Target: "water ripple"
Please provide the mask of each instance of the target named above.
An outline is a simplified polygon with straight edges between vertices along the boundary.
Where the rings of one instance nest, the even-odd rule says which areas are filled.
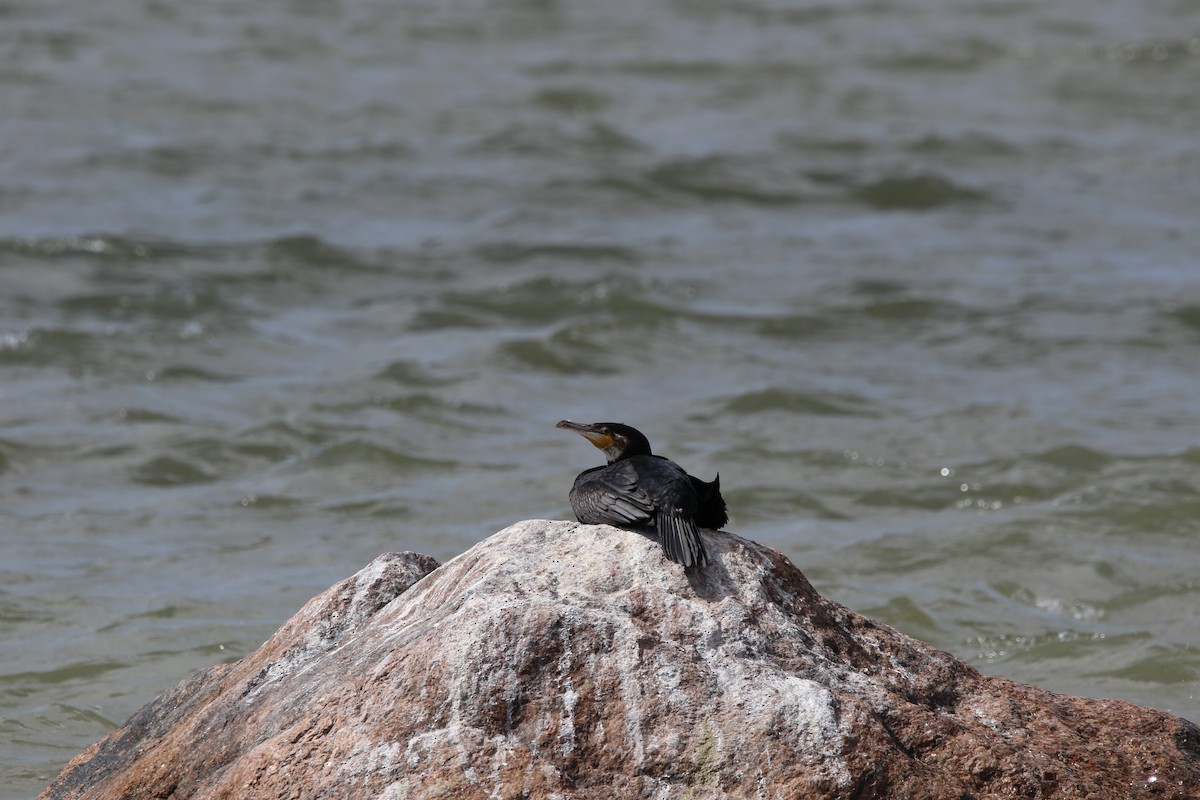
[[[0,609],[7,662],[0,727],[0,785],[32,797],[72,755],[190,671],[249,652],[308,598],[386,550],[415,549],[448,559],[515,518],[569,516],[569,480],[597,456],[552,429],[557,418],[626,419],[696,475],[721,475],[736,532],[782,549],[825,594],[1013,679],[1200,713],[1196,616],[1200,314],[1194,247],[1200,45],[1180,4],[1109,5],[1103,14],[1071,14],[1054,5],[867,2],[794,8],[753,3],[632,4],[615,16],[582,4],[414,4],[399,16],[387,3],[249,4],[236,18],[200,4],[136,14],[137,4],[52,3],[5,17],[6,178],[0,190],[0,525]]]
[[[773,411],[783,411],[796,414],[824,416],[876,416],[880,412],[868,398],[851,394],[821,394],[772,388],[755,391],[744,392],[725,403],[723,411],[732,414],[754,414]]]

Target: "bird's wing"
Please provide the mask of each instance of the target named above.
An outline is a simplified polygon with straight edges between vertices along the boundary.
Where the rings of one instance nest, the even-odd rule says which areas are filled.
[[[657,515],[656,526],[662,548],[669,559],[686,567],[696,566],[701,568],[708,565],[708,557],[695,522],[689,518],[683,517],[665,510],[660,510]]]
[[[570,493],[572,507],[580,521],[589,524],[605,523],[618,525],[647,524],[652,520],[653,503],[650,497],[638,487],[638,472],[629,462],[619,462],[606,468],[583,473],[577,479]]]

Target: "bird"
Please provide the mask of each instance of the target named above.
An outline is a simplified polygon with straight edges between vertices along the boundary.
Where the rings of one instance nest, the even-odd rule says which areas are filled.
[[[587,524],[610,524],[620,526],[653,526],[667,558],[686,567],[706,567],[710,561],[697,528],[719,529],[728,522],[727,508],[720,492],[719,475],[709,483],[688,474],[683,468],[667,458],[653,454],[647,437],[635,428],[621,423],[607,422],[584,424],[562,419],[555,426],[579,433],[605,454],[608,463],[584,471],[577,476],[569,494],[572,509],[580,522]]]

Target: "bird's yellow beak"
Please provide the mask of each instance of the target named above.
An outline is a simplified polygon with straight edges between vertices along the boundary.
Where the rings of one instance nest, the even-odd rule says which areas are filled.
[[[555,427],[575,431],[590,441],[594,446],[603,451],[612,446],[614,442],[613,436],[598,429],[594,426],[586,424],[577,423],[567,420],[562,420],[557,423]]]

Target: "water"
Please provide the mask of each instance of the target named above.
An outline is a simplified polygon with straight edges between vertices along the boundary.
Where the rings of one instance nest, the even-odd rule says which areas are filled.
[[[660,449],[706,479],[720,469],[736,532],[786,551],[826,595],[961,656],[987,672],[1087,696],[1116,696],[1200,720],[1200,555],[1194,543],[1200,504],[1200,295],[1196,217],[1200,201],[1200,11],[1185,4],[849,3],[843,5],[529,2],[408,4],[298,0],[288,3],[19,0],[0,5],[0,767],[2,797],[34,796],[72,756],[194,669],[249,653],[307,599],[387,550],[415,549],[446,560],[515,519],[569,516],[566,488],[599,454],[554,421],[619,419],[640,426]]]

